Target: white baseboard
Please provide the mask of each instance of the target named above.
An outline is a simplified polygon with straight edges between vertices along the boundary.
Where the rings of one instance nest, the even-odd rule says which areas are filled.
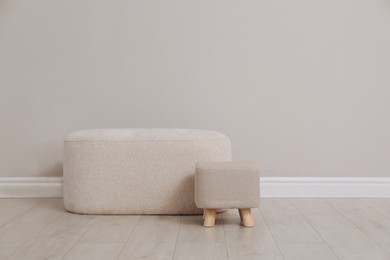
[[[62,177],[0,177],[0,198],[29,198],[52,197],[62,197]]]
[[[261,197],[293,197],[297,198],[301,197],[336,198],[390,198],[390,178],[372,177],[262,177],[260,186],[261,188]]]
[[[262,197],[297,197],[308,198],[312,197],[337,198],[390,198],[390,178],[370,177],[261,177],[261,181],[260,188]],[[62,197],[62,177],[0,177],[0,198],[7,198]]]

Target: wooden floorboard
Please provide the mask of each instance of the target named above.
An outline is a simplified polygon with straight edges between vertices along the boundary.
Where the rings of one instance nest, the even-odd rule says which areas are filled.
[[[360,199],[360,201],[364,203],[366,205],[374,209],[378,212],[387,217],[390,218],[390,199]]]
[[[214,228],[207,228],[203,227],[203,222],[202,217],[198,215],[192,216],[182,216],[180,228],[178,234],[175,250],[174,259],[227,259],[227,254],[224,229],[223,226],[222,214],[217,214],[215,226]]]
[[[62,201],[52,202],[54,201],[47,201],[47,203],[40,204],[32,214],[34,216],[40,216],[39,219],[29,221],[25,214],[21,219],[24,221],[31,222],[31,226],[39,226],[43,225],[43,227],[30,238],[27,241],[24,245],[9,257],[9,259],[60,259],[65,256],[67,252],[71,249],[88,230],[96,220],[96,216],[80,215],[69,213],[64,211],[62,205]]]
[[[262,199],[260,208],[252,210],[256,227],[246,228],[241,225],[238,211],[231,209],[217,215],[216,226],[212,228],[203,228],[202,223],[202,216],[133,216],[129,215],[117,216],[79,215],[64,211],[62,199],[0,199],[0,259],[167,259],[276,259],[280,260],[329,259],[390,259],[390,199]]]
[[[263,199],[260,208],[261,213],[262,213],[269,228],[285,260],[286,259],[338,259],[337,255],[334,252],[296,207],[290,199]]]
[[[0,199],[0,227],[4,226],[32,208],[36,206],[40,203],[44,201],[40,199]]]
[[[356,200],[340,199],[325,200],[321,199],[296,199],[292,202],[313,227],[327,244],[336,254],[341,259],[389,259],[390,256],[364,232],[339,211],[346,209],[353,209],[352,203],[353,205]],[[340,205],[335,208],[334,204]]]
[[[141,216],[134,230],[130,236],[120,256],[120,259],[171,259],[173,258],[178,232],[180,226],[181,218],[180,216]]]
[[[328,199],[327,201],[339,212],[359,229],[359,234],[352,233],[350,236],[354,236],[350,240],[356,244],[351,245],[355,254],[360,251],[362,256],[366,256],[372,259],[390,259],[388,247],[388,243],[390,243],[390,219],[362,201],[357,199]],[[361,244],[360,248],[354,249],[359,244]],[[360,240],[357,239],[361,236]]]
[[[118,259],[124,245],[124,244],[120,242],[118,243],[106,242],[98,243],[78,243],[62,258],[68,260],[83,260],[87,259],[100,260],[111,260]]]
[[[258,209],[252,209],[255,225],[254,227],[243,227],[240,223],[240,218],[237,210],[230,210],[223,213],[223,217],[226,240],[228,255],[230,259],[283,259],[278,247],[272,236],[270,231]]]

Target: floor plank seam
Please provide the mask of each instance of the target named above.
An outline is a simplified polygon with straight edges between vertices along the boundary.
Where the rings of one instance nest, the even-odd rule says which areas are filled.
[[[82,235],[81,233],[81,236],[74,242],[70,248],[61,258],[62,259],[64,259],[68,253],[72,251],[72,250],[85,234],[93,227],[97,220],[97,218],[95,218],[90,225]]]
[[[9,259],[10,258],[20,250],[31,241],[41,233],[45,228],[56,220],[54,217],[53,220],[49,221],[49,223],[45,226],[40,229],[40,230],[24,243],[22,243],[22,245],[15,250],[12,254],[5,258],[5,259]],[[22,216],[26,214],[31,210],[37,207],[45,202],[44,198],[42,201],[25,212],[20,216],[19,216],[15,219],[8,223],[11,223],[12,221],[16,221],[17,219],[22,217]]]
[[[312,228],[318,235],[321,239],[335,255],[337,258],[341,260],[342,259],[328,243],[318,231],[310,222],[305,216],[299,208],[295,205],[294,201],[291,200],[291,203],[297,210],[303,218]]]
[[[172,259],[175,259],[176,249],[178,241],[179,236],[182,223],[183,216],[180,216],[180,221],[176,237],[175,245],[173,253]]]
[[[330,202],[326,201],[329,205],[333,208],[346,219],[360,231],[367,237],[382,249],[390,258],[390,253],[379,243],[368,234],[364,230],[360,228],[344,214],[340,211],[334,206]]]
[[[363,200],[361,199],[359,199],[359,202],[365,205],[366,205],[377,213],[386,218],[386,219],[390,219],[390,217],[384,214],[378,210],[374,207],[369,204]]]
[[[274,235],[271,230],[271,229],[268,224],[265,217],[264,217],[263,213],[259,207],[258,210],[261,216],[262,217],[265,224],[270,233],[273,240],[283,260],[285,260],[285,256],[283,255],[282,250],[281,250],[277,241],[274,236]]]
[[[225,224],[224,215],[226,213],[222,213],[221,218],[222,216],[222,221],[224,233],[224,238],[226,251],[227,257],[227,259],[230,259],[228,250],[227,239],[225,227]]]
[[[123,246],[119,254],[118,255],[117,259],[121,259],[120,258],[123,253],[126,246],[128,242],[132,236],[136,229],[136,228],[140,222],[140,221],[142,217],[143,216],[139,216],[139,217],[136,223],[130,233],[126,241],[125,241]]]
[[[45,202],[44,200],[41,200],[41,202],[26,210],[22,212],[18,215],[19,216],[15,218],[6,223],[1,225],[0,228],[0,229],[12,222],[15,221],[20,218],[31,210],[37,207]]]
[[[359,199],[359,200],[362,204],[366,205],[370,208],[372,209],[379,214],[387,219],[390,219],[390,217],[389,217],[385,214],[384,214],[378,210],[376,208],[372,206],[362,199]],[[382,246],[381,243],[377,242],[378,245],[383,248],[386,252],[390,254],[390,251]]]

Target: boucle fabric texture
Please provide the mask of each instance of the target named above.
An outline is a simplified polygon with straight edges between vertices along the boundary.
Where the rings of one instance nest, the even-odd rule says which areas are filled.
[[[206,162],[198,162],[196,166],[195,187],[195,200],[197,207],[209,209],[220,208],[255,208],[259,206],[260,192],[260,183],[258,166],[252,162]]]
[[[231,161],[231,144],[229,138],[223,134],[214,131],[182,129],[93,129],[74,132],[66,136],[64,144],[64,203],[67,210],[72,212],[86,214],[199,214],[203,211],[197,208],[194,201],[194,178],[196,169],[195,165],[199,161]]]

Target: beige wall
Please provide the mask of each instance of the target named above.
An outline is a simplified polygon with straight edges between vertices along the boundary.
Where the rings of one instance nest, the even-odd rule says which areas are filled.
[[[215,129],[227,134],[232,138],[234,159],[257,160],[266,176],[390,176],[390,2],[385,0],[206,0],[126,1],[0,0],[0,176],[61,176],[62,138],[67,132],[85,128],[118,127],[170,127]]]

